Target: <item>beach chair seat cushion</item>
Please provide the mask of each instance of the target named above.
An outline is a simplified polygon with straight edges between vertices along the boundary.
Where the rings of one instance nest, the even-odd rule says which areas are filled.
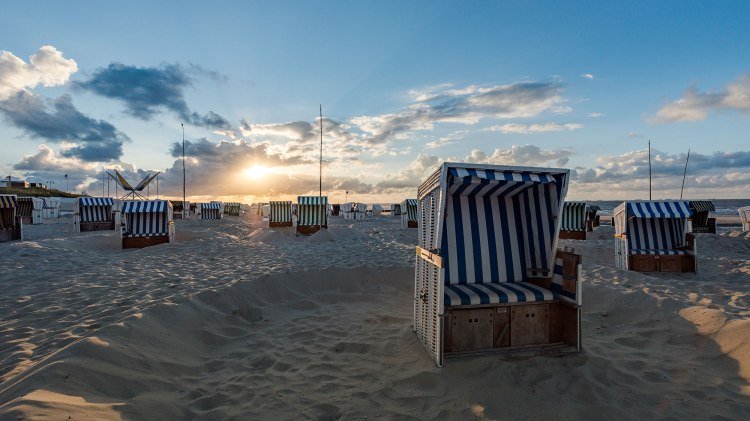
[[[631,250],[631,254],[640,255],[684,255],[688,254],[688,250],[661,249],[635,249]]]
[[[530,283],[524,282],[517,282],[513,283],[453,284],[445,286],[444,303],[446,307],[457,306],[510,303],[556,301],[558,297],[557,293]]]

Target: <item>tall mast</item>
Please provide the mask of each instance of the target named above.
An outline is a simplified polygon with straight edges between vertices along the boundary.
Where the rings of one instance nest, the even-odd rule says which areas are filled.
[[[325,210],[323,206],[322,199],[322,167],[323,145],[323,123],[322,108],[322,104],[320,104],[320,145],[319,168],[319,205],[321,209],[321,217],[319,220],[319,230],[322,225],[323,219],[325,216]]]
[[[183,195],[182,218],[185,219],[186,217],[186,180],[185,157],[185,144],[184,125],[185,124],[181,123],[182,131],[182,152],[183,186]]]
[[[680,195],[680,199],[681,201],[683,197],[683,193],[685,184],[686,174],[688,166],[689,159],[690,153],[690,148],[689,148],[686,159],[686,163],[685,165],[682,183],[681,191]]]
[[[649,200],[652,200],[652,178],[651,157],[651,149],[650,140],[649,138],[648,145],[648,153],[649,173]]]

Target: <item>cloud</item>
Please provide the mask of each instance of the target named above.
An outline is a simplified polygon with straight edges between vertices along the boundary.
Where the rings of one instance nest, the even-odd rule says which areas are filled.
[[[543,149],[535,145],[526,145],[512,145],[510,149],[496,149],[489,155],[484,152],[477,149],[473,149],[468,156],[464,158],[463,162],[503,165],[544,166],[548,166],[565,167],[574,153],[571,149]]]
[[[533,124],[507,123],[508,124],[490,126],[484,130],[490,131],[498,131],[506,134],[510,133],[519,134],[527,134],[549,132],[569,131],[576,130],[583,128],[583,124],[573,123],[566,123],[564,124],[548,122],[549,123]]]
[[[350,122],[364,134],[362,141],[369,145],[382,145],[393,141],[406,139],[414,131],[432,130],[435,124],[440,123],[474,124],[484,119],[502,119],[535,117],[545,112],[564,113],[569,112],[570,108],[564,105],[566,101],[562,98],[562,86],[557,82],[521,82],[512,84],[486,87],[470,86],[459,89],[446,89],[442,84],[434,90],[420,91],[414,94],[415,102],[402,112],[375,116],[363,116],[351,118]]]
[[[25,90],[40,86],[50,87],[65,84],[73,73],[78,69],[76,62],[71,59],[65,59],[62,53],[52,46],[47,45],[41,47],[38,51],[30,56],[28,64],[8,51],[0,51],[0,101],[6,100]]]
[[[598,112],[592,112],[587,115],[587,117],[592,118],[598,118],[604,116],[605,116],[605,114]]]
[[[424,179],[435,171],[444,160],[436,156],[420,153],[410,164],[396,173],[387,175],[384,179],[375,186],[382,191],[405,189],[411,189],[415,190]]]
[[[45,140],[63,144],[62,156],[79,158],[84,161],[107,161],[119,159],[122,154],[122,144],[130,139],[109,122],[92,118],[80,112],[73,104],[70,95],[64,95],[54,100],[44,100],[39,96],[25,91],[21,91],[11,98],[0,103],[0,110],[4,115],[7,121],[30,136]]]
[[[594,79],[594,75],[590,73],[580,74],[581,77],[587,79],[592,80]]]
[[[573,184],[583,189],[594,187],[608,196],[648,192],[648,150],[637,150],[618,155],[602,156],[597,158],[595,167],[589,168],[577,168]],[[712,190],[708,193],[715,197],[717,190],[725,194],[732,189],[744,189],[750,181],[750,151],[738,151],[736,152],[716,152],[709,154],[691,153],[686,184],[688,189]],[[684,169],[686,154],[670,154],[652,148],[652,174],[654,190],[660,192],[661,197],[678,197]]]
[[[641,138],[645,137],[643,135],[636,132],[631,131],[627,133],[627,137],[631,139],[637,138]]]
[[[684,121],[703,121],[711,111],[736,111],[742,113],[750,113],[750,74],[743,74],[735,81],[727,85],[723,90],[716,92],[702,92],[694,87],[687,89],[681,98],[665,105],[653,116],[647,119],[652,123],[668,123]]]
[[[185,100],[184,93],[185,89],[192,85],[193,80],[188,70],[179,65],[173,64],[167,64],[160,67],[142,67],[127,65],[119,63],[111,63],[107,67],[97,69],[90,79],[74,83],[77,88],[87,90],[102,96],[124,102],[127,114],[143,120],[150,120],[163,109],[174,113],[185,122],[198,126],[219,129],[228,129],[232,126],[225,118],[211,111],[203,115],[190,110]],[[206,74],[201,69],[200,74]]]

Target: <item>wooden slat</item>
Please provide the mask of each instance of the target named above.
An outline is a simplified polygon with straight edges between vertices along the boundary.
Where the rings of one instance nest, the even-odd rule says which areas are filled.
[[[442,257],[437,254],[431,252],[426,249],[416,246],[416,255],[421,258],[430,262],[439,268],[443,267]]]

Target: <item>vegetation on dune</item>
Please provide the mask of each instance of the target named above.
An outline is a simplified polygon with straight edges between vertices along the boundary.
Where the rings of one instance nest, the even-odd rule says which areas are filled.
[[[55,189],[33,188],[16,188],[0,187],[0,194],[14,194],[20,197],[64,197],[75,198],[83,195],[78,194],[68,193]]]

